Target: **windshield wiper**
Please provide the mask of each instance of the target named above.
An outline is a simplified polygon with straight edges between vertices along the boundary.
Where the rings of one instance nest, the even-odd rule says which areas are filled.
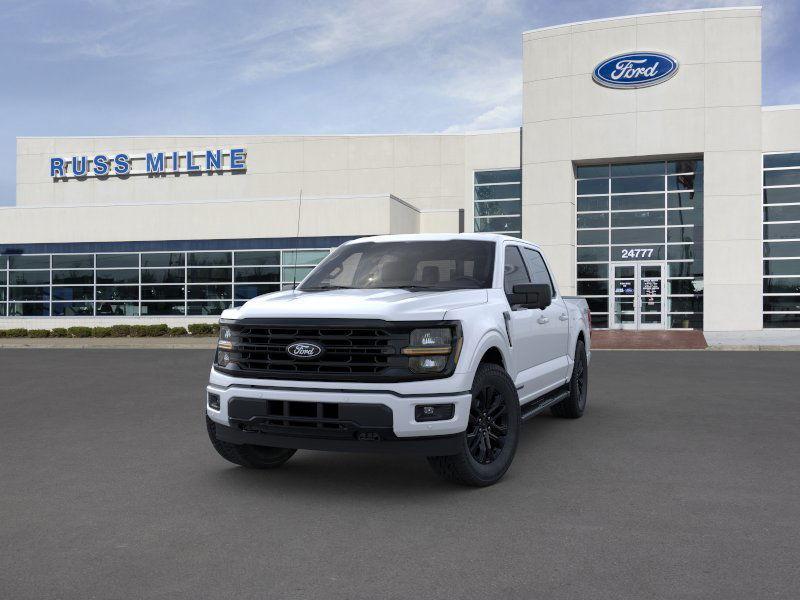
[[[329,286],[325,286],[309,287],[300,288],[300,291],[326,291],[330,290],[351,289],[357,289],[350,286],[333,285]]]
[[[383,286],[379,289],[402,289],[412,291],[421,290],[425,290],[446,291],[446,288],[441,288],[437,286],[409,284],[407,285]]]

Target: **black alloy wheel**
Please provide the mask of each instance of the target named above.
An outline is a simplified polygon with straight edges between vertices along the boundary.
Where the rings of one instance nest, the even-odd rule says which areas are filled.
[[[487,385],[480,390],[478,394],[474,396],[470,412],[466,437],[469,450],[475,461],[481,464],[490,464],[498,457],[505,445],[508,432],[508,408],[502,394],[493,385]]]

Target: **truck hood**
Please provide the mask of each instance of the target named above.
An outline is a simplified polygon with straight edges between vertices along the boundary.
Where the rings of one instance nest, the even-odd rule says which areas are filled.
[[[390,321],[443,320],[447,311],[473,305],[486,303],[488,299],[487,290],[483,289],[434,292],[409,291],[400,289],[359,289],[355,290],[334,290],[322,292],[284,291],[254,298],[241,307],[224,311],[222,319],[316,318],[339,319],[378,319]]]

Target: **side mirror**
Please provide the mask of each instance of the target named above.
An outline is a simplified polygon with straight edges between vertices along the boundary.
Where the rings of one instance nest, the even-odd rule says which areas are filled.
[[[543,309],[550,305],[552,301],[551,290],[550,286],[546,284],[536,284],[527,283],[523,284],[514,284],[512,292],[508,297],[509,304],[523,308],[534,309]]]

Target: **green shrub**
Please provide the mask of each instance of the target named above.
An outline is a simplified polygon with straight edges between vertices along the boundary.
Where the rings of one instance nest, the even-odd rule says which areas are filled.
[[[169,327],[165,324],[158,324],[156,325],[147,325],[147,336],[152,337],[158,337],[167,335],[169,331]]]
[[[92,328],[83,326],[74,326],[67,329],[69,335],[74,338],[86,338],[92,336]]]
[[[209,336],[213,335],[218,334],[218,327],[213,324],[201,323],[197,323],[188,325],[188,330],[191,335],[202,336]]]
[[[127,337],[131,335],[131,326],[129,325],[117,324],[110,327],[112,337]]]
[[[105,327],[100,326],[92,328],[92,337],[98,338],[102,338],[111,337],[112,333],[111,327]]]
[[[146,337],[148,334],[147,325],[131,325],[130,328],[130,337]]]
[[[27,337],[28,333],[28,330],[24,328],[13,328],[5,330],[5,337],[16,338],[23,337]]]
[[[6,337],[6,330],[4,330],[0,329],[0,338],[2,338]]]
[[[170,327],[167,336],[173,337],[184,336],[188,334],[186,328],[182,327]]]
[[[55,337],[62,338],[69,337],[68,329],[64,328],[55,328],[50,331],[50,337]]]
[[[45,338],[50,337],[50,331],[46,329],[33,329],[28,331],[28,337],[33,338]]]

